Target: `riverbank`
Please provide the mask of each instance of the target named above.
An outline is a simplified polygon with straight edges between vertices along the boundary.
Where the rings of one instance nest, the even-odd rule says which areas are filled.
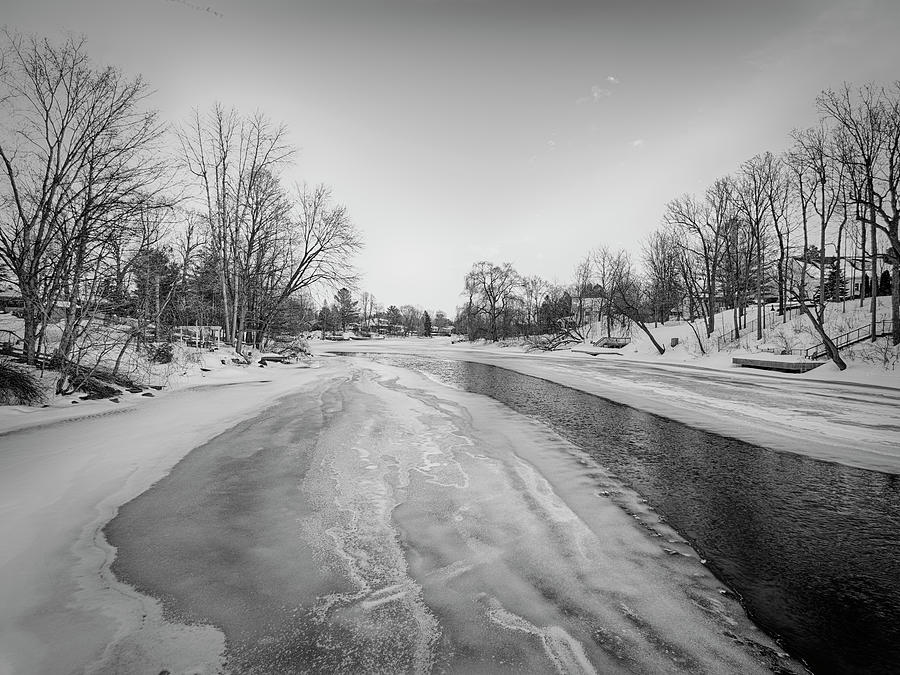
[[[138,631],[144,636],[138,657],[162,651],[172,656],[172,672],[194,672],[198,646],[204,655],[224,649],[221,637],[200,627],[173,626],[162,620],[159,603],[116,581],[107,568],[115,555],[99,532],[121,505],[150,488],[190,451],[245,418],[258,414],[281,396],[316,381],[322,371],[318,368],[291,366],[272,372],[228,366],[208,379],[185,381],[183,387],[148,398],[136,394],[118,404],[107,401],[92,401],[68,408],[58,406],[25,412],[6,411],[7,428],[16,424],[20,430],[0,434],[0,488],[2,515],[0,531],[0,674],[79,671],[102,658],[107,647]]]

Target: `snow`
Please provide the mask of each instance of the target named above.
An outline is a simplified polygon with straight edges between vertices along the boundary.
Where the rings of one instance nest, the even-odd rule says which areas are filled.
[[[0,488],[4,517],[0,525],[0,672],[216,672],[223,664],[226,635],[189,599],[182,597],[192,583],[201,598],[213,583],[225,594],[238,592],[242,579],[273,602],[271,614],[297,621],[286,601],[305,587],[302,577],[283,587],[282,571],[298,564],[289,532],[316,548],[304,569],[321,568],[340,581],[313,606],[310,620],[320,633],[320,663],[366,664],[384,658],[387,669],[423,671],[464,654],[463,672],[492,663],[518,671],[606,672],[624,667],[657,673],[689,665],[700,671],[767,672],[767,665],[747,641],[764,646],[771,660],[778,646],[754,627],[686,543],[649,508],[577,448],[543,427],[488,399],[440,385],[414,372],[357,359],[323,358],[312,367],[277,365],[264,369],[224,366],[206,386],[183,386],[118,413],[25,429],[1,437]],[[201,443],[213,470],[231,455],[278,474],[284,459],[266,453],[266,440],[277,434],[292,448],[292,433],[308,445],[308,468],[299,487],[311,508],[293,512],[271,507],[234,513],[244,528],[274,535],[246,554],[267,561],[267,567],[232,568],[224,575],[203,566],[175,580],[161,568],[171,612],[164,615],[159,602],[118,581],[108,570],[114,554],[100,530],[124,503],[139,495],[165,489],[161,505],[200,493],[228,501],[213,472],[201,480],[178,461]],[[200,501],[195,518],[181,519],[184,527],[199,526],[211,541],[233,537],[227,509]],[[153,547],[138,535],[136,565],[153,572],[162,564],[168,532],[158,532]],[[275,631],[252,639],[253,649],[274,652],[282,646]],[[801,672],[799,665],[784,657],[776,661],[789,672]],[[152,511],[143,515],[152,532],[157,521]],[[189,625],[177,620],[181,614],[196,617]],[[280,494],[253,493],[264,502]],[[309,411],[312,417],[294,420],[299,411]],[[233,607],[223,596],[212,604]]]
[[[176,629],[161,621],[157,603],[114,581],[107,568],[114,554],[101,537],[100,528],[115,515],[116,509],[163,477],[187,452],[240,420],[268,406],[277,398],[316,377],[318,369],[296,366],[262,369],[222,367],[180,383],[180,387],[150,399],[135,395],[119,406],[107,401],[91,401],[67,409],[63,403],[47,409],[4,411],[4,428],[21,430],[0,436],[0,542],[0,673],[71,672],[73,664],[89,665],[116,637],[139,630],[148,636],[142,650],[165,649],[182,656],[173,658],[185,670],[196,660],[198,644],[204,654],[222,650],[221,639],[200,628]]]

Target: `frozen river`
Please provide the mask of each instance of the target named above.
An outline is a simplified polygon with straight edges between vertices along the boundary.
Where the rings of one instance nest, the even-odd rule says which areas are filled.
[[[704,432],[573,389],[486,364],[411,356],[377,356],[378,360],[413,368],[465,390],[486,395],[546,425],[586,452],[644,497],[708,559],[708,565],[740,595],[757,620],[818,672],[891,672],[900,658],[900,480],[897,476],[820,461],[802,455],[771,450]]]
[[[165,477],[122,508],[104,531],[118,551],[112,570],[140,591],[161,599],[168,624],[212,627],[224,635],[224,653],[209,639],[210,650],[182,660],[201,673],[220,667],[236,672],[561,672],[799,672],[803,669],[749,621],[738,603],[701,562],[696,552],[640,498],[589,454],[546,426],[486,397],[438,384],[422,374],[389,363],[334,358],[315,381],[256,417],[240,423],[192,451]],[[151,662],[138,634],[118,639],[93,669],[111,673],[137,663],[156,672],[171,666],[157,648]]]

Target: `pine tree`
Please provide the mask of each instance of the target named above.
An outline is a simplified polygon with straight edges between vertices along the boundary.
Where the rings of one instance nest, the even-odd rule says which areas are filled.
[[[387,317],[391,325],[391,333],[393,333],[393,326],[401,324],[402,320],[402,316],[400,310],[394,305],[390,305],[387,310]]]
[[[847,282],[845,277],[840,269],[832,267],[829,271],[826,283],[826,296],[829,301],[838,301],[847,296]]]
[[[425,310],[423,317],[423,330],[425,337],[432,337],[432,326],[431,319],[429,313]]]
[[[342,287],[334,297],[338,309],[339,321],[341,331],[345,330],[348,323],[354,322],[358,319],[359,313],[357,308],[358,302],[353,300],[349,290]]]
[[[892,292],[891,273],[889,269],[884,269],[879,277],[878,292],[878,296],[889,296]]]
[[[321,329],[321,338],[324,340],[329,327],[333,320],[330,310],[326,302],[323,305],[319,313],[318,318]]]

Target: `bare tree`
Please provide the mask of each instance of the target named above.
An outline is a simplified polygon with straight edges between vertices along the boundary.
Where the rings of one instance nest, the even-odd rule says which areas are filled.
[[[7,58],[1,84],[0,160],[2,164],[0,202],[5,214],[0,225],[0,260],[13,271],[23,298],[25,355],[32,364],[55,306],[62,301],[68,302],[62,339],[57,348],[57,361],[68,363],[90,313],[85,311],[89,299],[96,299],[105,285],[100,281],[120,227],[133,213],[157,206],[163,168],[155,156],[162,130],[155,112],[142,110],[149,90],[140,78],[129,79],[113,68],[96,69],[90,64],[83,40],[70,38],[58,46],[34,37],[24,38],[5,30],[3,38]]]
[[[580,327],[585,324],[585,301],[590,294],[592,287],[592,278],[593,274],[591,256],[587,254],[583,259],[578,262],[574,268],[573,289],[575,319],[576,325]]]
[[[286,142],[287,131],[285,126],[277,126],[260,113],[247,117],[241,116],[234,109],[228,110],[218,103],[205,117],[195,110],[190,121],[179,130],[183,163],[188,172],[196,179],[205,207],[210,242],[220,280],[224,311],[226,340],[234,343],[239,352],[248,303],[246,296],[251,290],[247,287],[251,273],[248,268],[254,244],[258,242],[260,194],[271,193],[279,172],[295,151]]]
[[[599,246],[593,252],[592,257],[593,261],[594,277],[600,290],[600,315],[605,324],[607,337],[612,336],[612,329],[615,324],[622,322],[623,317],[609,292],[603,292],[618,286],[630,265],[630,261],[623,251],[612,252],[607,246]]]
[[[694,282],[702,287],[703,300],[707,323],[707,337],[715,331],[715,315],[717,307],[717,280],[727,243],[726,235],[734,216],[734,188],[730,179],[719,179],[707,191],[703,200],[687,195],[668,203],[663,222],[679,231],[679,242],[688,263],[693,268]]]
[[[490,339],[496,342],[499,338],[500,320],[509,299],[520,285],[520,277],[509,262],[498,265],[486,261],[482,261],[474,264],[466,279],[466,291],[469,296],[469,314],[470,318],[482,312],[487,316]]]
[[[853,153],[844,153],[844,159],[861,174],[861,188],[856,195],[860,219],[870,225],[872,242],[871,277],[873,281],[871,339],[875,339],[875,321],[876,301],[874,289],[877,278],[877,259],[876,232],[880,231],[887,236],[891,248],[890,257],[892,284],[892,344],[900,344],[900,138],[900,82],[896,82],[890,92],[870,84],[853,91],[847,83],[839,90],[825,90],[817,101],[820,112],[836,122],[848,137]]]
[[[356,287],[358,279],[353,263],[353,257],[363,246],[362,238],[347,213],[346,206],[332,204],[331,189],[323,185],[310,188],[305,185],[297,189],[290,234],[288,238],[287,273],[280,297],[284,299],[304,289],[321,284],[331,287],[345,286],[351,289]]]
[[[648,321],[652,320],[653,313],[650,303],[650,284],[640,277],[635,268],[629,255],[623,250],[614,256],[618,263],[618,272],[615,276],[612,285],[602,288],[601,292],[623,316],[638,326],[648,337],[660,355],[665,354],[665,349],[656,339],[647,325]]]
[[[654,323],[665,321],[671,311],[675,308],[681,309],[684,293],[679,266],[679,251],[676,239],[672,231],[668,229],[659,229],[649,234],[642,247],[642,258],[644,266],[647,271]]]
[[[363,326],[368,327],[375,313],[375,295],[369,292],[363,292],[360,297],[360,320]]]
[[[771,222],[770,218],[772,204],[769,198],[772,193],[775,180],[772,153],[765,153],[754,157],[741,165],[737,178],[736,201],[738,211],[748,225],[752,243],[751,257],[755,251],[755,297],[757,312],[757,339],[762,340],[763,320],[763,292],[766,264],[766,242]]]
[[[765,190],[765,200],[778,243],[777,285],[778,289],[778,311],[786,322],[785,308],[790,270],[794,267],[790,264],[790,246],[792,230],[790,204],[790,183],[785,159],[767,152],[763,157],[766,165],[764,171],[768,177]]]
[[[809,227],[811,203],[815,196],[815,187],[817,179],[814,172],[813,164],[801,147],[796,146],[788,152],[786,164],[789,168],[789,189],[792,201],[799,208],[800,226],[802,233],[800,280],[797,286],[797,292],[804,298],[808,297],[806,285],[809,262]],[[793,288],[793,284],[789,283],[788,288]]]
[[[814,182],[814,188],[810,192],[810,203],[819,218],[818,260],[813,261],[809,260],[808,250],[803,253],[808,262],[815,262],[819,272],[819,298],[817,310],[817,316],[820,323],[824,320],[826,261],[826,233],[843,200],[848,173],[845,165],[834,158],[840,153],[835,146],[829,129],[823,124],[793,134],[797,154],[803,157],[803,163]]]
[[[464,318],[464,322],[466,327],[467,338],[470,342],[474,340],[476,335],[476,322],[479,316],[484,312],[484,308],[479,304],[479,279],[476,267],[473,266],[473,269],[466,275],[464,283],[464,292],[467,298],[465,306],[464,312],[458,312],[457,320],[457,324],[461,323],[459,318]]]
[[[524,297],[525,323],[525,331],[526,337],[539,330],[539,317],[541,304],[548,290],[549,286],[545,280],[538,276],[533,275],[522,278],[522,289]]]

